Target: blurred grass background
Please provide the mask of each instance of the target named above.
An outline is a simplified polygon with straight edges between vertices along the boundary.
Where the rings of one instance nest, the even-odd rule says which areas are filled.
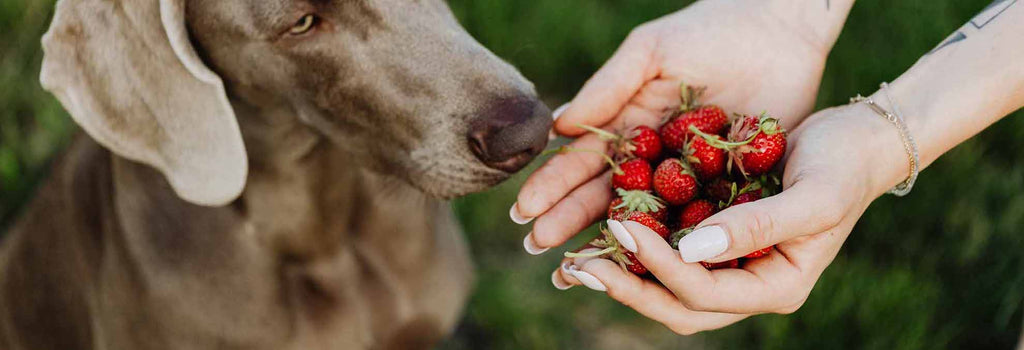
[[[579,287],[562,293],[550,286],[549,274],[559,261],[557,250],[540,257],[527,257],[520,242],[530,228],[511,225],[506,213],[523,178],[523,174],[492,190],[453,202],[467,232],[478,267],[478,286],[457,334],[440,347],[446,349],[654,349],[667,348],[870,349],[1012,348],[1019,336],[1024,299],[1024,178],[1024,121],[1017,112],[946,155],[923,174],[913,194],[903,199],[883,197],[869,209],[837,258],[818,283],[803,309],[790,316],[757,316],[728,328],[692,337],[679,336],[596,293]],[[553,105],[566,101],[601,64],[634,26],[684,7],[690,1],[636,0],[556,0],[550,1],[450,0],[451,6],[468,30],[494,52],[512,62],[536,83],[544,99]],[[9,224],[47,172],[48,159],[65,146],[76,128],[56,101],[40,88],[37,78],[42,53],[37,42],[52,17],[53,0],[5,0],[0,3],[0,231]],[[876,90],[878,82],[891,80],[988,4],[989,0],[862,0],[857,3],[829,61],[818,102],[819,107],[845,103],[849,96]]]

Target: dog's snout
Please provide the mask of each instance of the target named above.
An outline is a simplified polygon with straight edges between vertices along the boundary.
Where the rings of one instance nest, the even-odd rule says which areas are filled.
[[[470,123],[468,133],[469,146],[476,157],[489,167],[509,172],[515,172],[521,169],[543,150],[547,144],[549,131],[553,122],[550,109],[535,98],[523,97],[499,99]]]

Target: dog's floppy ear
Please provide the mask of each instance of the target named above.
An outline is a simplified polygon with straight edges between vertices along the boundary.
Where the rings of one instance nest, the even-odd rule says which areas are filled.
[[[239,127],[220,78],[205,66],[190,43],[185,21],[184,0],[60,0],[50,28],[42,40],[45,53],[40,79],[45,88],[55,94],[78,124],[97,141],[120,156],[151,165],[163,173],[179,196],[193,203],[205,205],[223,205],[235,199],[244,188],[247,174],[247,157]]]

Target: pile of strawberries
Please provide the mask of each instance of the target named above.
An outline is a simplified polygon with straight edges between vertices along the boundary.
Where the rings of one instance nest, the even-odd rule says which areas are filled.
[[[780,186],[778,174],[773,172],[787,149],[786,133],[777,120],[766,116],[738,115],[731,121],[722,108],[714,105],[700,105],[696,102],[703,89],[682,85],[681,106],[668,114],[658,130],[645,126],[637,126],[620,134],[581,125],[610,143],[612,154],[606,157],[613,169],[611,184],[617,195],[608,208],[608,218],[620,221],[635,221],[648,227],[663,237],[676,249],[680,238],[691,232],[700,223],[720,210],[777,194]],[[606,228],[601,227],[602,235],[586,245],[601,250],[588,254],[566,253],[567,256],[601,256],[618,262],[625,269],[638,275],[645,275],[647,270],[632,253],[622,248]],[[747,259],[755,259],[768,255],[773,247],[767,247],[735,260],[714,264],[701,262],[708,269],[737,268]]]

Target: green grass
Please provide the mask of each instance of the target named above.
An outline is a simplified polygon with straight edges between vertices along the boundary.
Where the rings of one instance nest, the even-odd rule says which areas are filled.
[[[913,194],[900,199],[885,196],[868,210],[832,266],[825,272],[805,306],[792,316],[758,316],[728,328],[697,337],[681,337],[594,292],[579,287],[562,293],[549,286],[549,274],[559,260],[556,252],[533,258],[522,252],[521,239],[529,230],[509,223],[506,216],[523,174],[488,192],[456,200],[453,204],[468,234],[479,273],[478,286],[456,336],[441,346],[446,349],[678,348],[871,349],[1011,348],[1018,338],[1024,302],[1024,187],[1024,121],[1017,113],[949,153],[924,172]],[[472,34],[488,47],[520,68],[551,105],[563,102],[605,61],[633,26],[677,10],[687,3],[653,0],[561,0],[555,1],[451,0],[452,8]],[[41,54],[38,41],[51,16],[52,0],[7,0],[0,3],[0,228],[8,224],[45,174],[47,160],[65,145],[74,127],[55,100],[40,89],[37,78]],[[821,107],[843,103],[850,96],[875,90],[878,82],[892,80],[989,2],[985,0],[860,0],[829,59],[818,103]]]

